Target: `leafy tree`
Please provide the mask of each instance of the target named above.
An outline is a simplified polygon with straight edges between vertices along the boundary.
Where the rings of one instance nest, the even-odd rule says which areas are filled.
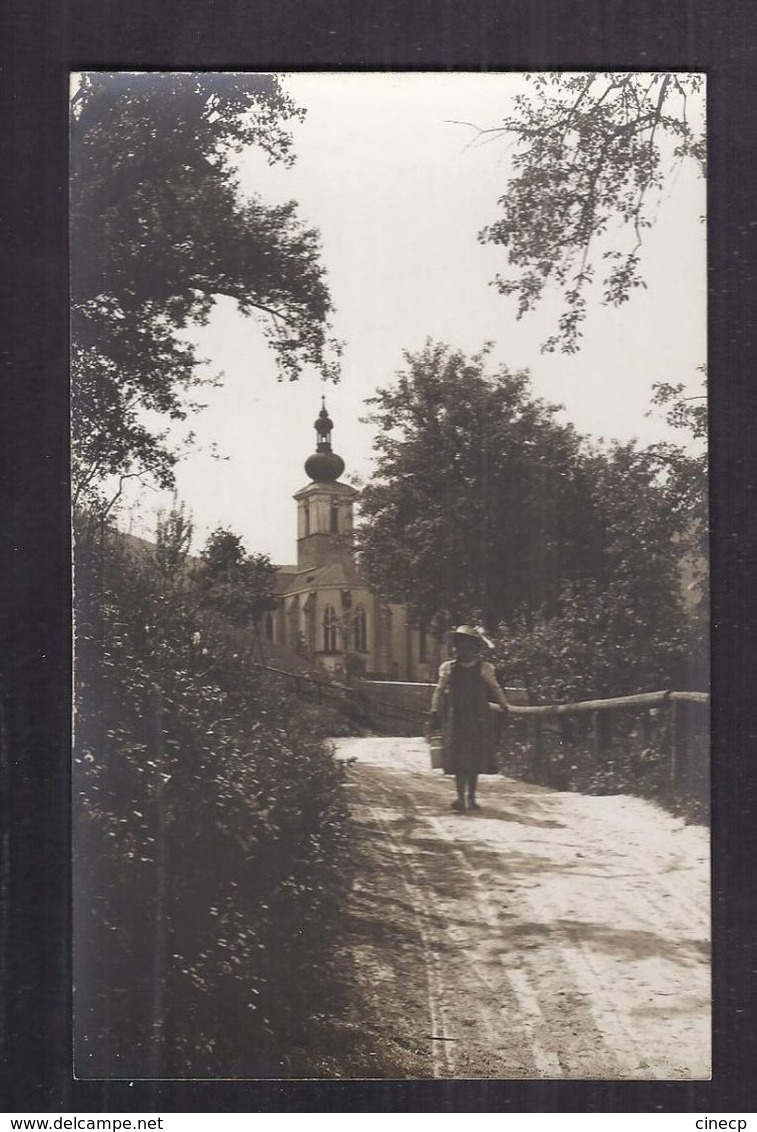
[[[586,291],[597,276],[596,260],[601,256],[603,303],[617,306],[628,300],[633,289],[644,285],[641,273],[642,233],[652,225],[654,203],[675,166],[689,159],[704,173],[706,154],[704,128],[690,107],[700,105],[703,88],[702,75],[617,73],[529,75],[530,91],[515,98],[515,111],[498,126],[478,131],[480,138],[505,137],[515,140],[514,175],[499,201],[501,216],[480,233],[480,241],[502,246],[516,275],[495,277],[495,285],[502,294],[517,296],[519,318],[536,306],[549,282],[557,285],[563,296],[558,330],[542,347],[548,351],[576,352],[586,313]]]
[[[392,388],[380,389],[368,403],[374,408],[368,419],[378,427],[376,477],[364,488],[360,510],[365,521],[356,534],[363,570],[388,599],[407,602],[419,622],[427,624],[442,610],[455,621],[477,614],[490,629],[524,604],[550,607],[565,580],[588,568],[584,540],[572,521],[584,489],[579,455],[580,441],[572,427],[558,424],[554,418],[557,407],[532,398],[526,373],[512,374],[503,368],[493,375],[486,374],[487,347],[471,359],[443,344],[430,342],[418,354],[405,354],[407,365]]]
[[[202,553],[195,575],[195,580],[205,606],[221,614],[233,625],[241,626],[256,622],[266,612],[275,608],[274,592],[276,575],[276,568],[265,554],[247,554],[239,535],[219,527],[210,536]]]
[[[593,445],[554,419],[555,408],[531,397],[526,374],[485,373],[486,351],[470,359],[446,346],[429,342],[421,353],[405,356],[408,364],[392,388],[377,391],[370,420],[377,425],[377,475],[364,489],[361,511],[366,522],[356,531],[363,568],[376,587],[392,600],[407,602],[419,623],[432,624],[439,613],[454,621],[478,618],[499,637],[499,657],[505,678],[524,682],[548,698],[615,695],[672,686],[692,686],[683,671],[688,645],[680,562],[693,504],[683,477],[670,469],[683,457],[669,446],[638,447],[637,443]]]
[[[668,454],[654,446],[642,450],[632,443],[588,450],[585,456],[586,498],[581,509],[591,525],[592,574],[567,582],[553,610],[525,610],[501,629],[497,647],[500,666],[525,683],[536,700],[551,702],[610,696],[662,689],[690,687],[690,662],[682,574],[682,541],[688,521],[686,508],[681,504],[678,482],[668,475]]]
[[[595,575],[601,616],[595,628],[601,633],[606,654],[593,666],[592,680],[599,694],[617,694],[679,684],[685,620],[683,605],[680,546],[678,542],[686,521],[679,507],[674,484],[665,479],[665,462],[655,448],[639,448],[633,443],[611,445],[608,451],[596,451],[591,458],[591,506],[601,526],[603,538],[597,554]]]
[[[667,422],[671,427],[688,434],[688,444],[684,446],[667,443],[656,446],[660,460],[666,465],[669,481],[668,494],[673,501],[678,520],[678,542],[685,572],[688,619],[687,631],[688,635],[687,654],[691,685],[706,689],[709,679],[709,525],[708,502],[708,457],[706,447],[708,414],[706,394],[687,395],[683,384],[656,383],[653,387],[653,405],[665,409]]]
[[[685,510],[690,523],[691,551],[707,558],[708,514],[708,460],[706,446],[708,430],[708,411],[706,393],[687,395],[685,385],[659,382],[653,385],[653,406],[664,409],[667,423],[671,428],[688,433],[689,445],[685,447],[668,443],[658,445],[657,450],[661,459],[667,462],[679,508]],[[704,373],[704,367],[700,367],[700,372]]]
[[[198,384],[196,351],[181,335],[189,326],[206,323],[216,297],[229,296],[244,314],[257,314],[278,362],[280,376],[295,379],[306,364],[335,376],[339,346],[328,337],[331,302],[321,262],[318,233],[301,225],[294,201],[271,208],[255,196],[241,197],[234,157],[246,147],[257,147],[272,162],[292,162],[290,122],[301,117],[274,74],[81,74],[72,104],[70,202],[74,501],[98,499],[100,483],[108,477],[152,476],[161,487],[172,487],[176,452],[154,420],[181,421],[200,406],[193,399]]]
[[[78,1075],[108,1078],[121,1073],[142,1077],[297,1076],[292,1060],[302,1036],[335,995],[334,939],[351,879],[343,767],[333,757],[317,714],[263,673],[240,648],[227,646],[222,633],[213,634],[211,654],[198,659],[190,646],[198,623],[197,594],[173,586],[151,556],[112,532],[89,525],[77,534],[79,571],[99,582],[79,590],[76,622],[75,740],[73,774],[75,983],[74,1042]],[[315,1076],[307,1064],[298,1075]]]
[[[193,535],[193,524],[186,514],[185,506],[174,496],[173,505],[168,513],[159,515],[156,531],[156,540],[155,559],[162,573],[167,576],[176,576],[185,566]]]

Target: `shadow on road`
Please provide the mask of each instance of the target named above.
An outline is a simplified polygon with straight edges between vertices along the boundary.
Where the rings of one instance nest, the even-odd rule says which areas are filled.
[[[536,828],[558,829],[566,827],[565,823],[550,819],[540,819],[521,813],[496,808],[496,803],[483,805],[480,811],[469,814],[461,815],[461,817],[469,817],[473,820],[484,818],[515,823]]]

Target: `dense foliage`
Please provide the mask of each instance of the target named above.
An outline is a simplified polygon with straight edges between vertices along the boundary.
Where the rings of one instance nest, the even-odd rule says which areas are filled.
[[[710,795],[709,703],[678,701],[674,706],[669,702],[650,707],[619,706],[600,712],[574,713],[537,719],[512,714],[502,738],[500,757],[503,772],[515,778],[561,790],[591,794],[626,794],[653,799],[671,811],[698,822],[708,820]]]
[[[394,600],[406,602],[421,623],[443,610],[455,622],[476,614],[490,630],[522,606],[552,605],[564,581],[585,570],[585,541],[571,523],[585,489],[579,457],[580,440],[573,428],[555,421],[556,408],[532,397],[527,375],[501,369],[494,375],[486,374],[487,349],[470,358],[439,343],[429,342],[421,352],[406,355],[406,367],[393,386],[376,391],[369,420],[376,425],[376,477],[363,489],[358,545],[362,567],[379,590]]]
[[[302,116],[283,92],[276,75],[197,73],[122,73],[83,73],[72,100],[70,197],[73,460],[75,500],[80,503],[100,499],[103,479],[149,474],[163,487],[172,486],[176,449],[166,438],[165,426],[196,409],[197,356],[181,331],[206,321],[217,296],[231,297],[243,313],[257,315],[283,376],[294,379],[307,364],[333,376],[340,347],[329,337],[331,302],[322,267],[318,233],[302,226],[294,202],[271,207],[256,196],[242,197],[235,169],[235,154],[254,146],[270,161],[292,162],[290,122]]]
[[[309,1025],[315,1024],[329,993],[330,947],[349,882],[347,828],[341,769],[323,738],[333,727],[319,706],[273,685],[256,664],[250,640],[205,605],[203,592],[180,559],[167,570],[163,550],[155,555],[95,526],[78,530],[76,586],[76,675],[74,795],[75,851],[75,1042],[77,1074],[84,1077],[282,1076],[307,1070],[297,1052]]]
[[[273,610],[276,604],[274,596],[276,569],[267,556],[260,554],[248,555],[238,535],[218,527],[209,538],[192,577],[206,607],[219,613],[231,623],[240,626],[255,625],[267,611]]]
[[[555,408],[532,398],[526,374],[486,373],[486,353],[469,359],[441,344],[429,343],[421,353],[406,356],[407,365],[392,388],[380,390],[372,401],[378,458],[376,478],[364,489],[358,544],[364,568],[378,588],[395,600],[408,602],[420,623],[480,620],[498,639],[498,660],[507,684],[525,684],[533,700],[549,702],[614,696],[664,688],[703,689],[707,687],[705,470],[702,460],[673,445],[592,444],[555,420]],[[680,390],[664,388],[654,396],[669,412],[680,411]],[[696,565],[688,596],[683,582],[687,563]]]
[[[550,74],[529,75],[530,90],[516,98],[514,111],[500,124],[480,132],[488,140],[497,135],[515,143],[513,162],[515,172],[499,202],[501,216],[481,232],[480,240],[502,246],[515,275],[498,275],[494,283],[502,294],[518,297],[518,317],[533,309],[550,283],[560,290],[563,305],[557,330],[544,345],[545,350],[572,353],[578,349],[586,312],[586,294],[595,278],[602,289],[602,302],[616,306],[628,300],[634,288],[644,285],[641,270],[642,233],[652,225],[660,191],[683,160],[691,160],[703,173],[707,154],[702,108],[703,75],[626,73]]]
[[[502,626],[502,650],[533,696],[546,702],[609,697],[675,686],[685,686],[685,628],[686,624],[680,550],[674,538],[686,525],[661,476],[663,466],[656,451],[627,444],[584,453],[586,495],[572,521],[584,533],[592,570],[582,578],[574,578],[564,587],[553,613],[543,608],[523,608],[517,617]]]
[[[594,578],[566,588],[554,616],[523,613],[498,632],[494,660],[505,679],[525,686],[533,703],[549,703],[601,699],[659,689],[706,691],[709,686],[709,650],[707,458],[690,443],[705,441],[707,413],[705,396],[684,397],[683,386],[662,383],[654,387],[653,406],[665,409],[670,425],[687,433],[688,447],[665,443],[642,449],[618,444],[592,454],[591,503],[605,537],[598,543]],[[652,798],[690,820],[706,821],[710,810],[709,703],[678,701],[647,708],[623,706],[599,713],[568,714],[541,720],[512,717],[503,749],[504,770],[513,776],[559,788],[591,793],[625,792]]]

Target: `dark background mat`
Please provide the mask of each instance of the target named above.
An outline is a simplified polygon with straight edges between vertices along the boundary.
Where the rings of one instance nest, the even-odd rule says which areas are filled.
[[[2,8],[2,204],[4,260],[0,283],[4,298],[0,344],[6,374],[2,396],[2,635],[0,639],[3,709],[0,725],[3,855],[0,871],[0,1028],[4,1073],[0,1109],[18,1111],[468,1112],[743,1112],[757,1109],[755,1033],[757,754],[754,570],[757,478],[755,474],[757,368],[755,364],[757,76],[757,9],[752,0],[667,2],[514,0],[340,2],[227,0],[7,0]],[[514,70],[575,69],[705,70],[709,78],[710,196],[710,354],[713,517],[714,1078],[711,1082],[182,1082],[76,1082],[71,1073],[69,777],[70,735],[70,547],[68,513],[67,91],[69,69],[208,69]]]

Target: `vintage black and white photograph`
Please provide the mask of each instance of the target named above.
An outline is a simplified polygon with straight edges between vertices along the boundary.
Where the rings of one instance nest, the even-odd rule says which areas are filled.
[[[79,71],[70,81],[71,441],[74,550],[73,937],[73,1072],[79,1080],[514,1080],[707,1081],[711,1078],[709,603],[707,408],[706,76],[675,71],[403,72]]]

